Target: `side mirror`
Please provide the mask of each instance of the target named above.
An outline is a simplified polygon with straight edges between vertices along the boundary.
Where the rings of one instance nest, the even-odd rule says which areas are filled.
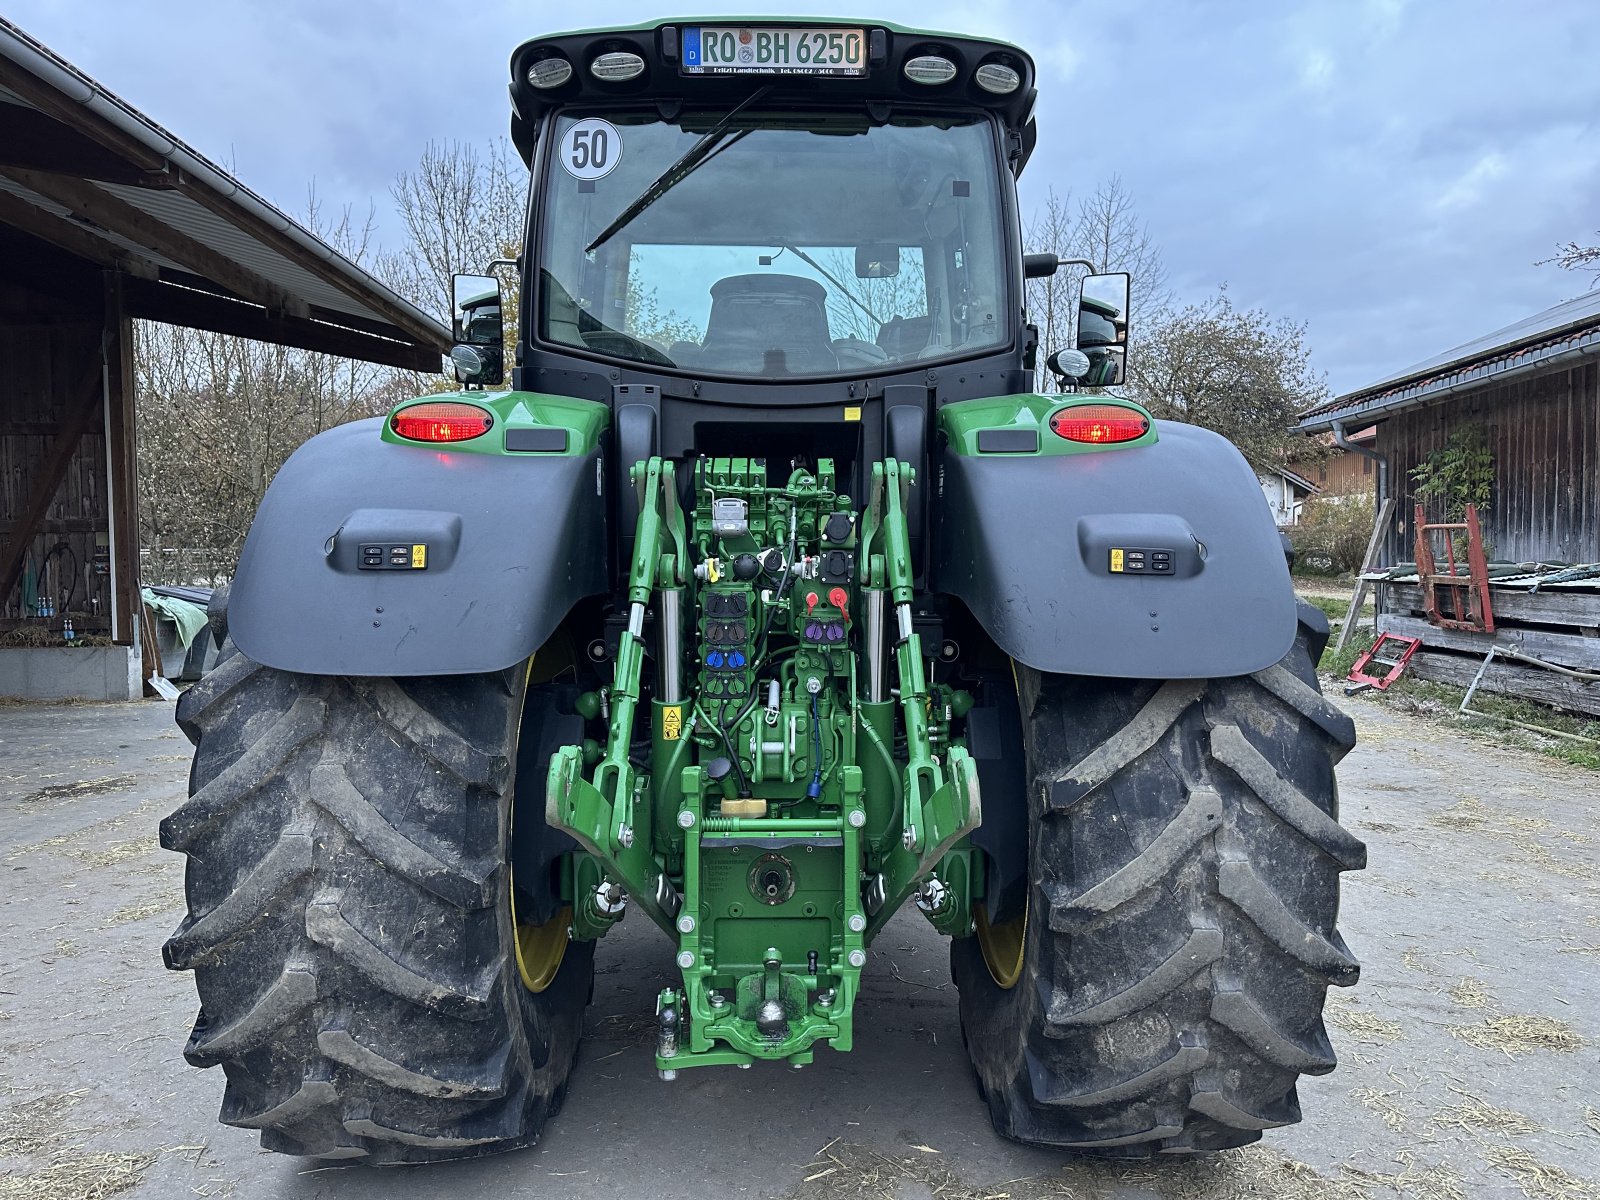
[[[891,278],[899,275],[900,265],[900,254],[899,247],[895,245],[866,245],[855,247],[855,273],[858,278]]]
[[[498,385],[504,379],[504,327],[501,284],[495,276],[458,274],[453,277],[453,336],[456,344],[450,355],[460,383],[480,386]]]
[[[1115,386],[1125,380],[1131,278],[1127,272],[1087,276],[1083,283],[1077,319],[1077,349],[1088,358],[1089,369],[1079,382],[1090,387]]]

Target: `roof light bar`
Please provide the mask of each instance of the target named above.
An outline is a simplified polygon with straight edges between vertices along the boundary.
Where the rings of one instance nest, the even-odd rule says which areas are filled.
[[[643,73],[646,65],[644,59],[640,55],[626,51],[614,51],[599,55],[591,62],[590,71],[598,79],[609,82],[619,82],[633,79]]]
[[[974,75],[974,80],[980,88],[994,95],[1007,95],[1017,90],[1021,83],[1020,73],[1011,67],[1000,62],[990,62],[979,66]]]
[[[957,75],[957,65],[947,58],[936,55],[920,55],[906,61],[903,71],[907,79],[920,84],[933,86],[947,83]]]
[[[534,62],[528,69],[528,81],[535,89],[546,90],[562,86],[572,78],[573,70],[571,63],[564,58],[558,57],[548,57]]]

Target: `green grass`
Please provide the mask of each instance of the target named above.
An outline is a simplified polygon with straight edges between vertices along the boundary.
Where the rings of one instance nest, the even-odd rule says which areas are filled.
[[[1345,599],[1337,599],[1329,597],[1312,595],[1301,595],[1300,598],[1320,609],[1332,622],[1344,619],[1349,609],[1349,601]]]
[[[1318,665],[1319,671],[1342,681],[1346,679],[1357,658],[1371,646],[1373,639],[1365,633],[1358,633],[1344,650],[1336,651],[1334,647],[1337,639],[1336,633],[1331,636]]]
[[[1458,715],[1466,688],[1402,676],[1389,692],[1416,712],[1443,708],[1448,721],[1480,733],[1502,744],[1529,746],[1575,765],[1600,770],[1600,746],[1544,735],[1501,722],[1512,721],[1600,741],[1600,721],[1563,711],[1529,700],[1480,690],[1473,695],[1473,710],[1503,721]]]

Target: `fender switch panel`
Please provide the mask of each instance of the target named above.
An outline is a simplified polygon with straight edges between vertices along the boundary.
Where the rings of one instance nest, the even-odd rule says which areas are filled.
[[[1171,549],[1114,547],[1109,550],[1108,569],[1113,573],[1132,573],[1162,575],[1172,575],[1174,554]]]
[[[422,570],[427,568],[427,543],[364,543],[359,546],[361,570]]]

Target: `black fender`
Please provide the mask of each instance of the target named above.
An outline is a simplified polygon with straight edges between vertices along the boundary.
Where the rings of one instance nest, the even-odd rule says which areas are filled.
[[[296,450],[271,483],[247,537],[228,599],[227,628],[241,651],[258,662],[285,671],[325,675],[402,676],[478,673],[502,670],[524,660],[548,638],[579,599],[605,592],[607,548],[600,453],[500,455],[381,442],[381,418],[345,424],[320,434]],[[390,551],[418,546],[426,549],[402,566],[389,566]],[[383,548],[383,568],[363,567],[363,546]]]
[[[1296,633],[1296,602],[1278,530],[1257,477],[1237,449],[1222,436],[1194,426],[1161,420],[1156,443],[1065,455],[943,454],[940,470],[934,567],[939,591],[960,599],[1003,652],[1039,671],[1123,678],[1208,678],[1251,673],[1275,664],[1291,649]],[[1156,552],[1170,555],[1171,571],[1150,571]],[[1112,550],[1124,550],[1122,573],[1112,571]],[[1141,573],[1127,570],[1135,561],[1147,564]]]

